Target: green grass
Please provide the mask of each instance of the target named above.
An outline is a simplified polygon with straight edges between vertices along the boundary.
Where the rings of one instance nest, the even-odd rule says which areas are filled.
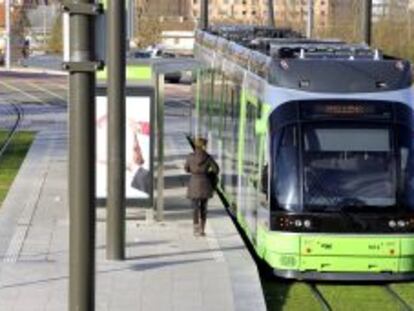
[[[6,151],[0,159],[0,205],[4,200],[13,181],[19,170],[20,166],[23,161],[32,142],[34,138],[35,134],[32,132],[26,132],[22,131],[17,133],[8,147]],[[0,143],[4,140],[8,133],[4,131],[0,131]]]
[[[274,278],[267,280],[262,279],[267,309],[270,311],[318,311],[322,310],[318,302],[311,292],[308,286],[305,284],[297,282],[288,282],[278,281]]]
[[[382,286],[370,285],[365,285],[325,283],[316,286],[320,292],[334,311],[353,311],[357,310],[370,311],[390,311],[399,310],[399,304]],[[262,284],[268,311],[316,311],[321,310],[321,306],[305,283],[297,282],[286,282],[262,274]],[[411,307],[414,307],[414,283],[398,283],[391,286]]]
[[[7,137],[8,136],[7,133],[8,132],[2,131],[0,129],[0,146],[1,146]]]
[[[334,311],[348,311],[361,310],[368,311],[372,310],[391,311],[398,310],[399,307],[397,302],[390,296],[383,287],[368,285],[319,285],[318,288],[330,305]]]
[[[398,294],[399,294],[401,298],[413,308],[414,308],[414,283],[401,283],[399,284],[394,284],[390,287]]]

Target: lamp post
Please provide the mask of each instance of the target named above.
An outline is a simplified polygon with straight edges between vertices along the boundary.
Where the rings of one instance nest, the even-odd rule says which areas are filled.
[[[308,0],[308,4],[307,2],[308,7],[308,11],[307,28],[307,37],[310,38],[313,36],[313,32],[314,16],[313,0]]]
[[[125,69],[126,65],[125,54],[126,43],[125,20],[125,1],[111,0],[108,3],[108,43],[107,47],[108,61],[108,163],[108,187],[107,210],[107,259],[114,260],[124,260],[125,256],[125,215],[126,211],[125,188],[125,126],[126,121],[125,94]]]
[[[369,45],[371,45],[372,37],[372,0],[364,0],[363,3],[363,18],[362,25],[364,42]]]
[[[200,5],[201,5],[200,10],[200,23],[199,28],[203,30],[206,30],[208,27],[209,20],[208,19],[209,8],[208,4],[208,0],[201,0]]]
[[[269,26],[274,28],[275,26],[274,6],[273,0],[268,0],[268,26]]]
[[[5,29],[6,35],[5,58],[5,66],[8,71],[11,67],[11,13],[11,7],[10,0],[5,0],[5,21],[6,31]]]

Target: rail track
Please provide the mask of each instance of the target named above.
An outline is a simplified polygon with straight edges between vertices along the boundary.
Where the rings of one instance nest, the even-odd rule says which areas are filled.
[[[16,116],[15,120],[11,126],[7,135],[4,141],[0,142],[0,158],[1,158],[7,149],[18,129],[23,119],[24,113],[23,109],[18,104],[12,103],[10,104],[9,104],[13,109],[15,116]]]
[[[320,292],[315,283],[307,283],[308,286],[312,294],[316,299],[320,305],[321,306],[321,310],[326,311],[330,311],[334,310],[332,308],[321,292]]]
[[[395,301],[398,306],[398,309],[404,311],[414,311],[414,309],[389,285],[391,284],[386,284],[384,285],[377,285],[384,289],[385,292],[390,296],[391,296],[392,300]],[[321,310],[326,311],[332,311],[334,310],[327,299],[324,296],[318,288],[318,284],[314,283],[307,283],[307,285],[312,294],[318,302],[321,308]]]
[[[398,304],[400,308],[400,310],[407,311],[413,311],[413,308],[409,305],[407,303],[398,293],[393,290],[389,284],[388,285],[384,285],[384,288],[385,290],[389,295],[393,297],[393,298]]]

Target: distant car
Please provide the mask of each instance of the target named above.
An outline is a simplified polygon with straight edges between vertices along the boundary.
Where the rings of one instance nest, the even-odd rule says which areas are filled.
[[[165,52],[159,49],[153,49],[151,50],[140,50],[132,51],[129,55],[130,58],[139,59],[145,59],[164,58],[175,58],[176,56],[172,53]],[[165,81],[172,83],[179,83],[182,77],[182,76],[181,72],[175,72],[173,73],[169,73],[165,74]]]

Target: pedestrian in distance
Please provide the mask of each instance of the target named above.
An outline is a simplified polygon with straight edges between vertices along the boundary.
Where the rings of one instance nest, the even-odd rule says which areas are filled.
[[[185,164],[185,171],[191,175],[187,191],[187,198],[191,200],[193,211],[194,236],[205,236],[205,228],[207,217],[207,207],[208,199],[213,197],[215,185],[219,171],[219,167],[212,157],[206,152],[207,140],[201,137],[194,140],[194,144],[195,148],[194,152],[188,155]]]

